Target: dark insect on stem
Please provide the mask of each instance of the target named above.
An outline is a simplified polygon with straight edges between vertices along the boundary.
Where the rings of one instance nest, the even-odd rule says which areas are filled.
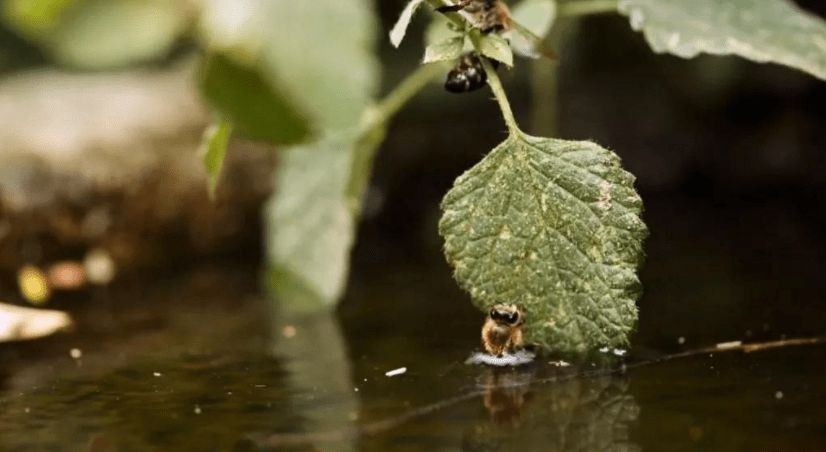
[[[481,62],[481,58],[486,58],[475,52],[468,52],[460,58],[458,63],[448,74],[444,86],[446,90],[452,93],[462,93],[475,91],[483,87],[487,84],[487,74]],[[489,59],[490,63],[494,68],[498,68],[499,62],[495,60]]]

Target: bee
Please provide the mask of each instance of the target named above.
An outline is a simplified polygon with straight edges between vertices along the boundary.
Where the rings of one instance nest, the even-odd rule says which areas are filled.
[[[444,14],[454,12],[461,14],[471,26],[478,29],[484,34],[494,32],[499,33],[510,42],[511,46],[515,52],[523,56],[536,59],[544,56],[553,59],[557,58],[555,52],[543,43],[542,39],[529,30],[512,20],[511,14],[509,9],[503,0],[455,0],[455,4],[442,6],[435,10]]]
[[[505,352],[512,353],[524,346],[522,334],[522,327],[525,322],[525,317],[524,312],[521,308],[514,304],[501,304],[493,306],[488,315],[482,329],[482,342],[484,347],[487,352],[493,355],[500,356]]]
[[[435,10],[441,13],[458,12],[474,27],[479,29],[486,34],[492,32],[500,32],[510,28],[512,24],[511,16],[508,6],[501,0],[457,0],[455,4],[442,6]]]
[[[481,58],[485,58],[476,52],[468,52],[460,58],[458,63],[448,74],[444,86],[447,91],[454,93],[462,93],[474,91],[479,89],[486,85],[487,81],[487,74],[482,64]],[[489,60],[494,69],[498,68],[499,62],[495,60]]]

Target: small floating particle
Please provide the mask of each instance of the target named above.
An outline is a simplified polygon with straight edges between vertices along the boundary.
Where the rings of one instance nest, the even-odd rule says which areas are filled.
[[[283,328],[282,333],[282,334],[285,338],[290,339],[294,337],[296,335],[297,331],[296,327],[292,325],[288,325]]]
[[[618,356],[622,356],[626,354],[627,352],[627,350],[618,349],[614,349],[613,351],[614,355]]]
[[[28,265],[21,268],[18,273],[18,282],[20,291],[24,298],[32,304],[37,305],[45,304],[48,300],[51,293],[47,278],[43,271],[34,266]]]
[[[722,350],[723,350],[740,347],[742,345],[742,341],[737,340],[739,341],[733,341],[720,343],[716,344],[716,348]]]
[[[609,347],[604,347],[599,349],[599,351],[602,353],[608,353],[609,351]]]
[[[550,361],[549,364],[552,365],[559,367],[567,367],[571,364],[563,360],[558,360],[560,361]]]
[[[784,395],[782,391],[777,391],[775,394],[775,398],[779,400],[782,399]]]
[[[359,390],[359,388],[358,387],[354,387],[354,392],[358,392]]]
[[[258,384],[253,387],[257,388],[266,388],[267,386],[263,384]]]
[[[75,359],[80,359],[82,356],[82,351],[78,348],[72,348],[69,353],[72,358]]]
[[[677,341],[679,345],[680,344],[681,345],[685,343],[685,337],[681,336],[680,336]]]
[[[201,414],[202,411],[199,405],[195,405],[194,409],[194,413],[198,415]]]
[[[161,377],[163,375],[159,372],[153,372],[153,376],[157,377]]]
[[[384,374],[388,377],[392,377],[398,375],[404,374],[407,370],[407,368],[406,367],[402,367],[397,369],[395,369],[387,372]]]

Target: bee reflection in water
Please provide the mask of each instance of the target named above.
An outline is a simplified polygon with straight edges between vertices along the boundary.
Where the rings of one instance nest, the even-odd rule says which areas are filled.
[[[523,413],[532,397],[531,384],[534,377],[534,369],[520,368],[488,368],[479,380],[478,385],[483,391],[483,403],[488,414],[487,419],[474,425],[463,433],[461,450],[467,452],[487,451],[499,449],[515,431],[521,427]]]

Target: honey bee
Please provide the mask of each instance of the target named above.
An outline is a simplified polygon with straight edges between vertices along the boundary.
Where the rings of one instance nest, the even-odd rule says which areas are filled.
[[[503,0],[455,0],[455,4],[440,7],[435,10],[442,13],[457,12],[463,16],[471,26],[478,29],[484,34],[493,32],[500,33],[509,41],[514,51],[523,56],[531,58],[539,58],[543,56],[556,60],[556,53],[543,43],[542,39],[529,30],[512,20],[511,14],[509,9]]]
[[[522,327],[525,322],[525,317],[524,312],[521,308],[514,304],[501,304],[493,306],[488,314],[482,330],[482,342],[484,347],[487,352],[493,355],[500,356],[505,352],[512,353],[524,346],[522,334]]]
[[[487,74],[482,64],[481,60],[482,56],[475,52],[469,52],[461,57],[458,63],[448,74],[444,86],[447,91],[454,93],[462,93],[474,91],[479,89],[486,85],[487,81]],[[499,62],[495,60],[489,60],[494,69],[498,68]]]

